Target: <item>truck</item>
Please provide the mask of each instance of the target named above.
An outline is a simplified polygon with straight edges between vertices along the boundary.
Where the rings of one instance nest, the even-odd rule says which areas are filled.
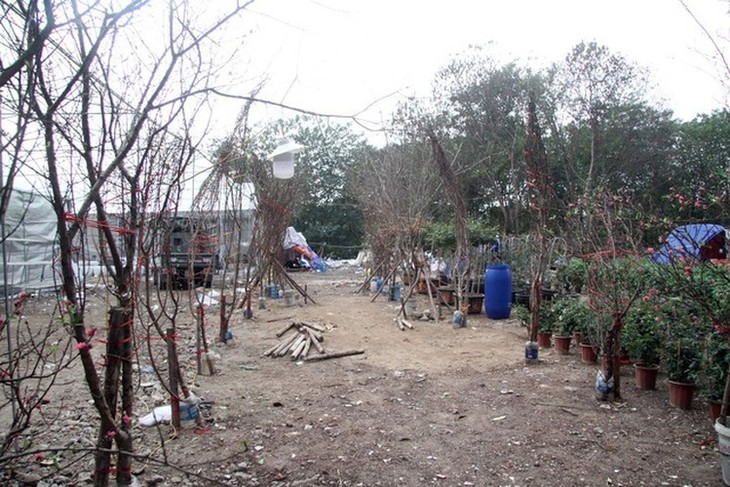
[[[155,257],[155,270],[154,277],[156,286],[160,289],[188,289],[192,286],[211,288],[216,266],[216,255],[215,228],[203,218],[195,218],[179,216],[163,218],[158,235],[158,251]]]

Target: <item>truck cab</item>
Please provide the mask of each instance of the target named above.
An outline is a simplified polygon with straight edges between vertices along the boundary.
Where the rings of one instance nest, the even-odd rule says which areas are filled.
[[[165,220],[158,237],[160,242],[158,255],[156,257],[155,283],[159,289],[188,289],[192,287],[211,287],[215,266],[216,248],[214,234],[203,219],[199,219],[177,216]]]

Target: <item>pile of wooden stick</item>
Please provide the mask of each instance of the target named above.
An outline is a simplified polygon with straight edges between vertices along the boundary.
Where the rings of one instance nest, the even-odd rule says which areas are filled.
[[[288,354],[292,361],[300,360],[309,361],[322,360],[364,353],[364,350],[353,350],[342,352],[335,352],[327,353],[321,342],[325,339],[323,333],[327,331],[328,327],[319,323],[307,322],[293,322],[285,327],[276,334],[276,336],[284,339],[263,353],[264,356],[275,357],[282,357]],[[310,349],[315,348],[319,353],[319,355],[309,355]]]

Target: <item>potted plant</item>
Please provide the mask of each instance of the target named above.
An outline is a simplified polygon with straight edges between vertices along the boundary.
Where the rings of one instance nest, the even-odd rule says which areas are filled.
[[[697,356],[708,333],[717,333],[720,339],[730,344],[730,270],[727,259],[714,260],[703,258],[703,249],[708,240],[712,239],[716,233],[724,236],[726,230],[718,225],[702,224],[682,227],[682,232],[672,231],[673,241],[666,240],[658,251],[648,249],[656,268],[657,281],[664,285],[663,289],[676,305],[673,310],[683,309],[687,319],[676,321],[694,329],[686,330],[686,336],[666,343],[662,366],[670,373],[670,400],[677,380],[689,382],[697,379],[697,369],[701,369],[697,364],[702,362],[702,358]],[[721,371],[718,380],[725,383],[720,412],[714,426],[717,433],[724,481],[730,485],[730,429],[726,419],[730,411],[730,375],[727,368],[723,375]],[[672,326],[675,331],[682,331],[682,327]]]
[[[552,344],[552,335],[555,324],[555,308],[553,308],[552,303],[543,303],[539,310],[539,326],[537,336],[537,343],[540,348],[551,348]]]
[[[558,268],[557,278],[566,292],[581,293],[586,282],[586,265],[583,259],[576,257],[570,257],[567,261],[564,266]]]
[[[645,286],[643,274],[643,260],[632,251],[612,249],[587,255],[587,272],[588,302],[590,307],[596,315],[594,335],[601,354],[601,370],[597,372],[595,392],[598,400],[621,399],[620,378],[620,366],[622,358],[621,339],[626,316],[636,300],[640,297]]]
[[[520,325],[528,330],[528,339],[525,345],[525,359],[528,364],[536,363],[538,361],[539,345],[535,342],[531,341],[529,335],[529,325],[532,318],[532,313],[527,305],[519,304],[512,304],[512,316],[517,320]]]
[[[649,292],[642,301],[638,302],[628,311],[622,337],[622,345],[626,350],[630,358],[634,363],[635,376],[637,387],[642,390],[655,390],[662,347],[661,316],[658,312]]]
[[[718,333],[713,331],[705,340],[703,350],[700,375],[698,382],[702,394],[707,401],[709,406],[709,415],[713,424],[719,416],[725,387],[725,379],[730,363],[730,344]]]
[[[667,375],[669,382],[669,389],[670,403],[681,409],[691,409],[699,371],[701,366],[701,353],[698,346],[701,340],[697,335],[698,328],[694,317],[677,314],[674,322],[667,322],[665,326],[666,333],[665,342],[661,359],[663,368]]]
[[[558,352],[564,354],[568,353],[573,334],[577,331],[580,331],[588,319],[588,308],[586,302],[578,296],[571,296],[558,299],[552,302],[550,308],[554,318],[553,325],[553,338],[555,343],[555,347]]]
[[[613,323],[609,316],[594,310],[586,303],[588,308],[586,321],[581,328],[581,358],[584,363],[591,364],[597,363],[600,354],[603,341]]]
[[[512,304],[512,317],[517,320],[520,326],[527,327],[529,323],[530,319],[531,313],[529,309],[526,305],[518,304]]]

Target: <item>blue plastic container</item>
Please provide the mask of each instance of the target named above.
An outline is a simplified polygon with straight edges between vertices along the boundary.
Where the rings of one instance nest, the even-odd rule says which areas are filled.
[[[390,300],[393,301],[400,301],[401,295],[400,283],[394,283],[390,288]]]
[[[491,264],[487,266],[484,279],[485,287],[485,311],[488,318],[493,319],[509,319],[511,312],[512,290],[512,278],[509,266],[505,264]]]

